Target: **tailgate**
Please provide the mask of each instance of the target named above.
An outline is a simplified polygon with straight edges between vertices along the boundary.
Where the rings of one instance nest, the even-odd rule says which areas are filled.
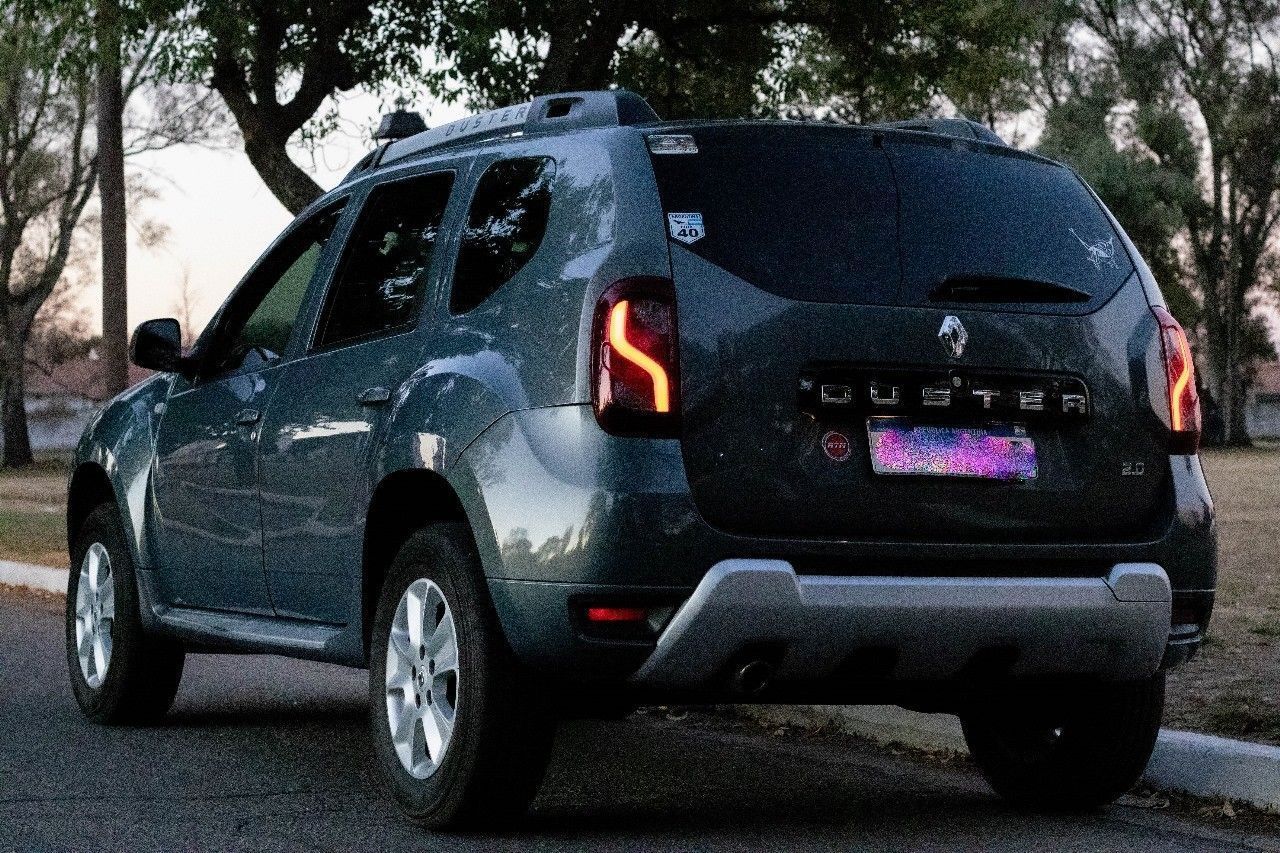
[[[693,213],[702,226],[692,243],[672,232],[671,253],[679,319],[684,456],[695,501],[709,523],[737,533],[787,537],[957,541],[1107,541],[1143,536],[1161,517],[1168,467],[1128,353],[1146,349],[1135,337],[1149,310],[1124,250],[1099,258],[1115,232],[1072,173],[1045,161],[935,145],[862,132],[746,125],[693,128],[698,154],[653,157],[665,210],[685,223]],[[877,474],[872,463],[868,419],[885,415],[913,423],[1025,435],[1035,447],[1034,477],[1000,478]],[[953,352],[957,323],[964,327],[964,351]]]

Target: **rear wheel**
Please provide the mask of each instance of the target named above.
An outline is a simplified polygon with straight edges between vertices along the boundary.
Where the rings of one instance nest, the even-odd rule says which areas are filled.
[[[1097,685],[1059,694],[1005,698],[968,711],[961,716],[966,740],[972,756],[998,794],[1018,807],[1049,811],[1090,810],[1114,801],[1138,781],[1153,752],[1164,708],[1165,676],[1160,673],[1149,679],[1136,682]]]
[[[181,679],[185,655],[180,644],[169,638],[147,634],[142,627],[134,569],[115,504],[105,503],[93,509],[75,537],[66,603],[66,654],[73,693],[84,715],[95,722],[111,724],[150,723],[162,718],[173,702]]]
[[[491,826],[523,816],[535,793],[548,761],[555,724],[536,691],[530,689],[512,659],[487,596],[470,533],[463,524],[434,524],[412,535],[397,554],[382,589],[372,632],[370,671],[371,732],[377,762],[398,804],[408,816],[433,829]]]

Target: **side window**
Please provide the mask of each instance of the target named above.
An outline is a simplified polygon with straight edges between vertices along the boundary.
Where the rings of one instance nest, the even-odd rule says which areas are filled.
[[[342,208],[340,204],[320,212],[295,230],[265,258],[242,288],[237,292],[220,322],[205,363],[205,375],[216,375],[236,371],[247,365],[265,365],[277,360],[284,354],[293,335],[296,319],[324,249],[338,222]]]
[[[339,273],[330,289],[315,343],[316,349],[401,328],[413,323],[426,276],[429,272],[453,181],[453,173],[436,173],[380,185],[371,191],[346,247]]]
[[[555,171],[554,161],[548,158],[519,158],[493,163],[479,180],[463,234],[451,292],[450,309],[455,314],[465,313],[480,304],[518,273],[535,254],[545,234],[551,203],[551,187]]]

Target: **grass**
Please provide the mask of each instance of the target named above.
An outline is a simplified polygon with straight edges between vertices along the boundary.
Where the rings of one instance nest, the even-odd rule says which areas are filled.
[[[66,477],[69,460],[64,456],[43,456],[34,465],[18,469],[0,469],[0,559],[54,566],[67,565],[65,518]]]
[[[44,565],[64,566],[68,559],[65,549],[66,536],[64,515],[60,512],[16,511],[5,508],[0,510],[0,559]]]
[[[6,468],[0,469],[0,484],[7,482],[55,477],[63,480],[67,475],[71,457],[65,454],[44,454],[37,457],[34,464],[20,468]]]
[[[1268,705],[1259,706],[1253,697],[1229,695],[1220,697],[1205,710],[1203,727],[1216,734],[1249,740],[1275,742],[1280,741],[1280,710]]]
[[[1273,446],[1244,450],[1211,450],[1203,453],[1203,463],[1214,500],[1219,532],[1219,579],[1214,613],[1207,640],[1196,659],[1171,673],[1165,722],[1172,726],[1280,744],[1280,556],[1275,548],[1280,531],[1280,450]]]

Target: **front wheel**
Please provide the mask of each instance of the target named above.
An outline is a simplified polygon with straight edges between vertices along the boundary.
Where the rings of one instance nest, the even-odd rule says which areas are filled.
[[[182,676],[185,656],[183,648],[175,639],[147,634],[142,627],[134,569],[116,505],[105,502],[91,511],[75,537],[66,603],[66,653],[72,691],[84,715],[95,722],[110,724],[142,724],[154,722],[166,713],[174,699]]]
[[[1150,679],[1134,682],[1085,686],[1075,690],[1016,697],[1004,696],[971,708],[960,716],[970,753],[996,792],[1016,806],[1041,811],[1089,811],[1114,801],[1138,781],[1153,753],[1163,713],[1166,676],[1159,672]]]
[[[405,542],[392,564],[382,590],[372,630],[370,669],[371,732],[376,760],[398,804],[407,815],[431,829],[488,827],[520,817],[531,802],[548,762],[554,724],[537,692],[530,689],[511,657],[489,601],[469,530],[463,525],[441,523],[420,530]]]

